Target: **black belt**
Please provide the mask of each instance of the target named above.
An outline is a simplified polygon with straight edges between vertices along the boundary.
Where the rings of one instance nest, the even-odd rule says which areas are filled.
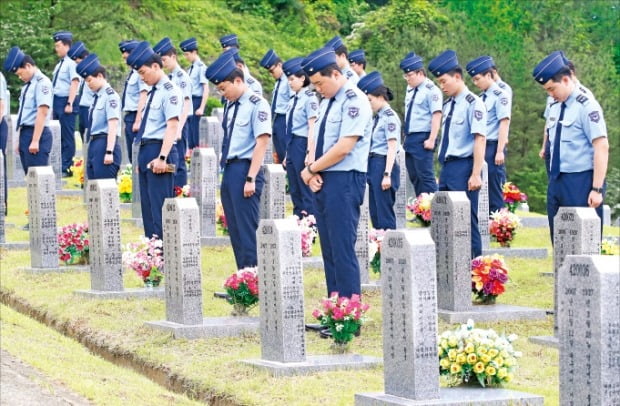
[[[278,116],[284,116],[287,114],[285,113],[274,113],[274,118]]]
[[[34,126],[28,125],[22,125],[21,124],[20,129],[25,129],[34,128]]]
[[[108,134],[104,133],[99,133],[91,135],[90,134],[90,139],[92,140],[100,138],[107,137]]]
[[[459,160],[463,160],[472,159],[472,156],[465,157],[461,157],[449,156],[445,158],[444,162],[447,162]]]
[[[376,158],[374,157],[386,158],[386,155],[384,155],[376,153],[369,153],[369,158]]]
[[[430,131],[415,132],[414,130],[414,132],[410,132],[405,135],[407,136],[424,135],[429,135],[430,133]]]
[[[486,143],[489,144],[496,144],[499,142],[496,140],[487,140]]]
[[[163,142],[163,140],[157,139],[151,139],[147,138],[147,139],[142,138],[140,142],[140,144],[141,146],[149,144],[153,144],[157,143],[158,144],[162,144]]]
[[[226,159],[226,164],[236,163],[241,162],[245,162],[249,163],[252,161],[249,159],[236,158]]]

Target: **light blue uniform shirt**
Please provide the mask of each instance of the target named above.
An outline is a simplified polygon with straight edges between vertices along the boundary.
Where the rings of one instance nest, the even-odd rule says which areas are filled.
[[[91,105],[91,110],[88,114],[92,114],[91,133],[93,135],[105,133],[106,135],[108,132],[108,121],[112,119],[117,119],[120,121],[121,116],[120,99],[119,95],[116,92],[107,82],[96,94],[98,96],[96,104]]]
[[[405,128],[406,135],[413,132],[431,132],[431,127],[432,115],[436,112],[441,112],[442,108],[442,95],[440,90],[428,77],[423,82],[417,86],[417,92],[413,101],[414,103],[411,109],[409,128]],[[404,111],[405,117],[414,94],[416,88],[408,88],[405,97],[405,109]]]
[[[544,117],[547,123],[549,116],[550,107],[556,102],[554,98],[550,96],[548,96],[546,102],[546,107],[544,113]],[[584,86],[577,80],[574,80],[575,84],[578,89],[588,97],[595,98],[590,90],[590,89]]]
[[[156,139],[163,140],[168,120],[180,117],[182,112],[183,100],[182,92],[172,83],[166,75],[155,85],[156,90],[151,103],[142,139]],[[143,111],[143,118],[148,104],[149,93],[147,97],[147,102]]]
[[[135,70],[132,69],[129,74],[125,82],[124,99],[123,111],[128,112],[133,112],[138,110],[138,105],[140,93],[142,91],[149,91],[150,87],[141,79],[139,73]]]
[[[487,128],[486,137],[487,141],[497,141],[499,137],[499,124],[502,119],[510,119],[511,115],[511,101],[508,95],[494,82],[486,91],[481,94],[486,94],[486,100],[483,100],[487,110]]]
[[[272,95],[272,106],[275,96],[275,92],[277,88],[278,94],[274,111],[277,114],[286,114],[289,107],[289,101],[294,96],[293,92],[290,88],[286,75],[283,72],[280,78],[276,81]]]
[[[374,126],[374,119],[373,124],[374,129],[372,133],[372,138],[370,150],[370,153],[374,153],[382,155],[387,155],[388,149],[388,140],[398,140],[400,137],[401,123],[399,118],[389,105],[386,105],[377,112],[378,121],[376,126]]]
[[[239,104],[230,139],[229,149],[227,159],[251,159],[256,143],[256,138],[264,134],[272,135],[271,116],[269,103],[262,97],[256,96],[251,89],[247,89],[237,101]],[[231,122],[233,118],[235,107],[235,103],[229,103],[227,118],[227,128],[230,128]]]
[[[262,98],[263,96],[263,92],[262,85],[252,76],[251,75],[247,69],[244,74],[245,82],[252,91],[258,96]]]
[[[508,96],[512,104],[513,93],[512,89],[507,83],[502,80],[497,80],[496,83]]]
[[[455,104],[449,129],[449,141],[446,152],[446,158],[451,157],[465,158],[473,156],[474,146],[475,134],[486,135],[487,119],[487,114],[485,106],[482,100],[471,92],[466,86],[461,93],[454,98],[456,102]],[[443,109],[442,132],[445,127],[445,120],[449,113],[451,107],[452,97],[444,103]],[[442,133],[442,145],[446,140]]]
[[[352,136],[360,137],[352,150],[347,154],[343,160],[324,170],[329,171],[352,171],[367,172],[368,160],[372,127],[372,112],[368,98],[352,81],[347,81],[340,89],[334,97],[334,102],[326,118],[323,149],[323,153],[327,152],[341,137]],[[321,103],[318,117],[314,129],[314,139],[316,144],[323,119],[330,99],[323,99]]]
[[[192,96],[192,89],[191,80],[188,74],[178,65],[177,65],[171,73],[171,79],[174,84],[181,90],[183,98],[191,100]],[[191,114],[191,107],[190,112]]]
[[[585,95],[577,86],[565,102],[566,106],[562,123],[560,145],[560,172],[571,173],[593,170],[594,149],[591,141],[600,137],[607,137],[606,125],[601,107],[594,97]],[[551,159],[553,159],[554,144],[556,133],[556,129],[561,111],[561,102],[551,104],[547,126],[551,150]]]
[[[207,67],[199,58],[193,62],[188,71],[188,77],[189,75],[192,91],[192,97],[203,97],[204,86],[208,86],[208,80],[205,74]]]
[[[79,83],[78,91],[82,90],[81,91],[79,106],[84,107],[91,107],[93,102],[94,94],[90,89],[83,78],[80,78],[80,85]]]
[[[291,114],[293,114],[292,130],[292,134],[302,137],[307,137],[309,128],[308,121],[312,118],[316,118],[319,110],[319,104],[318,99],[315,93],[306,87],[299,90],[297,94],[293,93],[287,107],[286,120],[287,126]],[[298,100],[293,113],[291,110],[297,96]]]
[[[52,82],[38,69],[37,69],[30,81],[30,87],[27,83],[22,87],[20,97],[20,108],[22,112],[21,125],[34,126],[37,113],[38,106],[47,106],[51,109],[53,106],[53,101]],[[49,120],[50,114],[48,114],[45,121],[45,126],[49,125]],[[28,88],[26,94],[24,95],[25,88]],[[23,110],[21,104],[23,101]]]
[[[59,97],[68,97],[71,83],[74,79],[79,81],[80,77],[76,70],[76,63],[69,56],[65,56],[55,67],[54,71],[53,78],[57,76],[56,82],[53,91],[53,95]]]
[[[5,109],[4,111],[0,111],[0,118],[4,117],[7,110],[8,111],[9,110],[7,92],[7,84],[4,76],[0,71],[0,100],[3,100],[5,104]]]
[[[348,65],[341,69],[342,74],[355,86],[356,86],[359,81],[359,77],[355,71],[353,71],[349,65]]]

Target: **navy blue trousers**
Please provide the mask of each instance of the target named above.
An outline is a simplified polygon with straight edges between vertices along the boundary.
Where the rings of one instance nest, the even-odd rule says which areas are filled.
[[[349,297],[353,294],[361,294],[360,269],[355,252],[355,245],[360,214],[360,207],[363,201],[367,177],[365,173],[354,171],[326,171],[321,173],[323,181],[322,189],[315,194],[315,203],[317,224],[320,238],[328,295],[336,291],[341,296]]]
[[[547,210],[551,241],[553,244],[554,226],[553,221],[560,207],[588,207],[588,197],[592,187],[593,171],[589,171],[570,173],[560,173],[557,179],[550,179],[547,191]],[[600,220],[602,235],[603,215],[603,203],[595,210]]]
[[[145,236],[151,238],[154,234],[163,239],[162,214],[162,209],[166,198],[174,197],[173,182],[174,184],[174,173],[155,174],[147,165],[154,159],[160,157],[162,142],[148,142],[140,146],[138,157],[139,171],[139,179],[141,202],[141,207]],[[172,147],[166,162],[177,165],[177,151]]]
[[[247,267],[253,267],[257,265],[257,254],[256,231],[258,227],[260,198],[264,184],[264,175],[260,170],[255,180],[255,194],[248,198],[244,197],[243,190],[250,165],[250,160],[239,160],[226,164],[220,189],[221,199],[227,222],[231,242],[238,270]]]
[[[369,186],[369,210],[372,224],[374,229],[396,229],[396,218],[393,205],[395,201],[396,193],[400,186],[400,168],[395,162],[391,174],[391,187],[386,190],[382,189],[381,184],[385,170],[386,160],[386,156],[374,156],[369,158],[368,163],[368,178],[367,182]]]
[[[34,127],[28,126],[22,126],[19,137],[19,154],[24,172],[26,175],[30,166],[49,166],[49,157],[52,145],[52,135],[51,130],[47,127],[44,128],[39,141],[39,151],[36,155],[29,152],[29,147],[33,138]]]
[[[76,119],[75,106],[72,113],[68,114],[64,112],[65,107],[69,97],[62,97],[54,96],[53,103],[53,118],[59,120],[61,128],[61,148],[62,170],[65,173],[73,164],[73,158],[75,155],[76,148],[75,137],[75,129]]]
[[[121,148],[119,142],[116,142],[113,151],[113,163],[108,165],[103,163],[107,147],[107,135],[103,135],[99,136],[91,137],[88,146],[88,155],[86,168],[88,180],[116,178],[121,162]]]
[[[5,210],[5,216],[7,213],[8,190],[8,186],[7,163],[7,159],[6,150],[9,134],[7,120],[3,117],[0,121],[0,150],[2,151],[4,159],[3,158],[4,166],[4,180],[0,180],[4,182],[4,188]]]
[[[202,100],[202,96],[192,96],[192,105],[193,107],[192,114],[188,116],[187,122],[189,123],[188,148],[192,149],[199,146],[199,125],[201,116],[196,116],[194,113],[200,106]]]
[[[487,164],[488,174],[489,213],[502,209],[504,205],[502,187],[506,180],[505,164],[499,165],[495,165],[495,157],[497,150],[497,141],[486,141],[485,160]],[[504,151],[504,152],[506,156],[506,151]]]
[[[406,165],[409,178],[414,187],[416,196],[422,193],[433,193],[437,191],[437,184],[434,172],[434,162],[433,160],[434,150],[428,150],[424,148],[424,141],[429,138],[430,132],[415,132],[407,134],[404,144]]]
[[[439,188],[440,191],[465,191],[470,202],[471,216],[471,250],[472,258],[482,255],[481,237],[478,225],[478,204],[479,190],[473,191],[468,191],[468,181],[473,168],[473,158],[464,158],[462,159],[457,159],[445,162],[440,173]]]
[[[84,135],[87,128],[89,128],[88,115],[89,117],[89,107],[87,106],[79,106],[79,123],[78,130],[80,134],[83,143],[84,141]]]
[[[132,153],[134,140],[138,133],[133,131],[132,128],[135,122],[137,112],[133,111],[131,112],[126,112],[124,118],[124,127],[125,139],[127,150],[128,158],[130,163],[132,163],[133,157]]]
[[[300,218],[304,217],[303,211],[308,215],[314,214],[314,200],[313,195],[310,189],[303,181],[301,177],[301,172],[305,167],[304,163],[307,149],[307,137],[293,136],[289,142],[286,154],[287,158],[286,163],[286,169],[290,194],[293,205],[293,213]]]
[[[279,162],[282,162],[285,156],[287,147],[291,136],[287,134],[286,127],[286,114],[275,114],[273,122],[272,135],[272,140],[276,154],[277,152]]]
[[[550,142],[548,138],[547,139],[545,143],[545,165],[548,178],[549,180],[550,174],[550,166],[551,158],[550,153],[551,155],[550,148]]]
[[[187,148],[187,143],[189,132],[189,125],[187,121],[184,126],[182,131],[182,135],[181,139],[177,140],[173,148],[176,149],[178,158],[178,163],[174,181],[174,186],[184,187],[187,183],[188,174],[187,165],[185,159]]]

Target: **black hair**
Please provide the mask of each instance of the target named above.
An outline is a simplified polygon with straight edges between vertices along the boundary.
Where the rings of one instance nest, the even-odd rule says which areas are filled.
[[[299,71],[293,74],[294,76],[305,79],[304,80],[302,88],[303,87],[305,87],[311,84],[308,74],[303,70],[299,70]]]
[[[425,76],[427,76],[427,74],[424,68],[420,68],[420,69],[413,70],[413,72],[417,73],[421,73]]]
[[[344,54],[346,58],[348,55],[348,50],[346,46],[346,45],[343,44],[334,50],[334,52],[338,55],[342,55]]]
[[[26,54],[25,53],[24,58],[20,66],[18,67],[23,68],[25,68],[26,64],[30,64],[31,65],[36,66],[36,64],[32,57],[30,55]]]
[[[95,71],[89,76],[96,77],[100,74],[105,78],[107,78],[107,75],[106,70],[103,66],[99,66],[99,67],[95,69]]]
[[[562,81],[562,78],[565,76],[571,78],[572,75],[570,70],[569,67],[565,66],[558,72],[549,79],[557,83]]]
[[[367,64],[366,60],[362,60],[364,61],[354,61],[350,63],[355,63],[359,65],[362,65],[364,70],[366,69],[366,64]]]
[[[236,58],[234,58],[235,64],[240,63],[244,65],[246,65],[243,59],[239,56]]]
[[[175,49],[174,47],[169,50],[161,55],[162,56],[170,56],[175,55],[176,57],[177,53],[176,48]]]
[[[276,58],[274,62],[271,66],[272,67],[280,63],[282,63],[282,62],[281,58],[277,57],[279,58]]]
[[[567,65],[568,68],[573,75],[576,75],[576,70],[575,66],[572,61],[568,60],[566,65]]]
[[[318,71],[318,73],[322,76],[327,77],[331,76],[334,71],[342,72],[336,63],[334,63],[325,67]]]
[[[143,65],[147,65],[150,66],[154,63],[156,63],[161,67],[159,68],[163,68],[163,64],[162,61],[161,56],[155,53],[150,57],[147,59]]]
[[[235,81],[236,78],[240,78],[243,82],[244,78],[244,75],[243,70],[242,70],[239,68],[235,68],[222,82],[226,81],[231,82],[231,83]]]
[[[383,97],[386,101],[390,101],[394,99],[394,97],[393,93],[390,88],[387,87],[383,85],[381,85],[371,92],[368,93],[376,97]]]
[[[69,46],[69,48],[72,44],[72,40],[66,39],[60,39],[62,40],[58,40],[65,45]]]
[[[493,80],[495,78],[495,74],[496,70],[494,68],[490,68],[482,72],[479,73],[483,76],[487,74],[491,74],[490,75]]]
[[[451,76],[453,76],[458,73],[461,77],[462,79],[463,77],[463,72],[461,67],[459,66],[458,66],[453,69],[445,73]]]
[[[89,55],[89,51],[88,50],[84,50],[81,54],[76,57],[79,58],[83,59],[87,56]]]

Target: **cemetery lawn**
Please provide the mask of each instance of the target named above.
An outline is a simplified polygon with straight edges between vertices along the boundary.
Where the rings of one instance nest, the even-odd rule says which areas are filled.
[[[341,371],[318,373],[307,376],[276,378],[238,362],[244,359],[260,358],[260,340],[258,335],[229,338],[190,340],[173,340],[171,334],[155,331],[144,326],[144,321],[165,320],[165,305],[163,300],[87,300],[74,295],[73,290],[90,288],[89,274],[85,272],[30,274],[18,268],[30,265],[29,251],[1,249],[0,296],[3,303],[16,307],[99,352],[113,356],[118,363],[128,365],[197,399],[215,401],[218,405],[237,404],[262,405],[351,405],[355,392],[383,392],[383,368],[358,371]],[[478,326],[519,335],[515,348],[524,353],[515,379],[507,388],[543,395],[547,405],[559,404],[558,351],[529,343],[527,337],[538,335],[552,335],[552,317],[541,321],[485,323]],[[70,386],[72,380],[86,380],[86,376],[72,376],[67,372],[57,377],[44,369],[54,367],[55,362],[45,344],[36,344],[40,337],[51,333],[43,328],[33,336],[21,335],[16,343],[17,316],[2,308],[2,348],[24,347],[23,353],[15,353],[19,357],[32,353],[32,359],[49,358],[48,367],[37,367],[99,404],[112,395],[120,399],[132,391],[130,382],[115,378],[108,392],[95,391],[87,381]],[[544,259],[506,258],[510,271],[511,282],[507,285],[507,291],[497,302],[546,309],[553,308],[553,278],[540,276],[540,272],[552,271],[552,258]],[[213,297],[213,292],[222,291],[223,280],[235,270],[231,248],[202,248],[203,313],[205,317],[228,316],[232,308],[224,301]],[[351,352],[382,357],[381,314],[381,296],[379,292],[364,294],[364,300],[371,304],[370,320],[364,327],[361,336],[352,343]],[[20,228],[27,222],[24,214],[25,188],[11,188],[9,198],[9,214],[5,222],[16,226],[7,228],[7,241],[27,241],[28,234]],[[306,322],[313,322],[311,313],[325,293],[323,271],[318,269],[308,269],[304,271]],[[58,226],[86,220],[85,207],[77,196],[68,197],[58,196],[57,201]],[[550,247],[548,229],[520,229],[514,243],[515,247]],[[316,333],[307,333],[306,351],[308,355],[330,354],[330,342],[319,338]],[[137,239],[142,230],[122,222],[122,244]],[[138,287],[143,283],[129,270],[124,277],[125,288]],[[618,235],[619,228],[605,227],[605,235]],[[88,364],[88,371],[99,373],[99,364]],[[455,327],[439,322],[439,332]],[[145,399],[162,396],[154,389]],[[80,359],[70,359],[71,365],[81,365]],[[122,209],[122,217],[129,217],[129,210]],[[111,379],[114,373],[101,373]],[[256,307],[250,314],[258,316]]]

